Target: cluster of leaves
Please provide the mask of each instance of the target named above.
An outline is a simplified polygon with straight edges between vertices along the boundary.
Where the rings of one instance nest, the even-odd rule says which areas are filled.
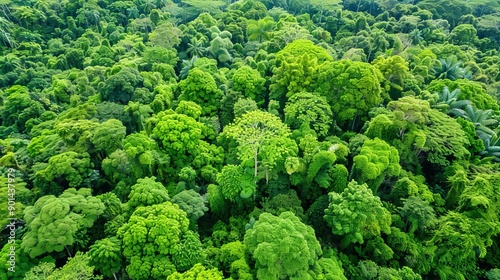
[[[2,220],[0,279],[448,279],[499,279],[500,259],[500,187],[500,63],[498,22],[500,7],[499,0],[443,1],[278,0],[74,1],[0,1],[0,172],[1,215],[13,220]],[[16,271],[8,270],[11,252],[16,252]]]

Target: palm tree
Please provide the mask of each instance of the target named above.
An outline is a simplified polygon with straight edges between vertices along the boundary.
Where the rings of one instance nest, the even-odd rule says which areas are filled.
[[[437,101],[436,107],[447,107],[447,113],[456,117],[458,116],[462,116],[466,113],[464,110],[466,106],[471,105],[471,100],[458,100],[461,92],[458,88],[450,92],[448,87],[445,85],[442,92],[438,93],[439,97]]]
[[[377,30],[371,33],[369,53],[368,52],[367,60],[370,61],[372,60],[371,55],[375,54],[379,51],[383,52],[386,51],[389,46],[389,42],[387,41],[385,32]]]
[[[0,71],[3,73],[7,73],[12,72],[16,69],[21,67],[21,62],[19,58],[15,55],[10,53],[0,58]]]
[[[494,112],[490,109],[486,110],[476,109],[471,105],[467,105],[464,109],[464,114],[460,116],[473,123],[476,129],[476,133],[481,139],[485,139],[485,137],[497,134],[488,126],[493,126],[498,124],[498,121],[490,117],[494,116]]]
[[[417,29],[415,29],[409,33],[409,36],[411,41],[413,45],[417,45],[421,43],[423,40],[422,31],[416,28]]]
[[[138,18],[139,16],[139,11],[135,6],[127,9],[127,16],[129,19],[134,18]]]
[[[0,3],[0,8],[2,12],[5,17],[6,18],[10,20],[9,15],[11,12],[9,8],[9,5],[13,2],[8,1],[4,1]]]
[[[481,155],[494,157],[494,161],[500,162],[500,137],[495,132],[494,134],[487,136],[483,138],[482,139],[486,149],[479,153]]]
[[[247,31],[247,36],[249,41],[257,41],[260,43],[264,41],[265,40],[269,40],[270,36],[270,32],[274,29],[275,24],[274,20],[270,17],[266,17],[266,18],[258,20],[259,21],[253,20],[249,21],[248,23],[246,33]]]
[[[149,15],[150,11],[156,8],[155,2],[154,4],[153,1],[149,0],[142,0],[141,7],[145,15]]]
[[[194,68],[194,64],[198,58],[195,54],[190,60],[183,60],[182,63],[182,68],[180,71],[179,75],[179,79],[185,79],[188,75],[190,70]]]
[[[206,52],[206,48],[204,45],[204,41],[196,38],[197,37],[193,37],[188,44],[188,46],[187,53],[191,55],[191,57],[197,56],[198,57],[203,57],[204,53]]]
[[[161,9],[167,6],[167,1],[165,0],[156,0],[154,4],[155,4],[157,8]]]
[[[438,64],[433,68],[433,72],[436,78],[454,80],[462,78],[466,78],[468,75],[467,70],[461,67],[463,63],[458,61],[455,56],[451,56],[446,59],[439,59]]]
[[[11,48],[16,48],[17,44],[11,36],[11,30],[13,25],[10,21],[5,18],[0,16],[0,41],[2,44]]]

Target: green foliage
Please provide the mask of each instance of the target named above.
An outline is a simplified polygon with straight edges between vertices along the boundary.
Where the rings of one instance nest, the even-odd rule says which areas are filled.
[[[96,280],[103,278],[99,276],[94,276],[94,268],[89,265],[90,257],[89,255],[77,252],[75,256],[68,259],[68,261],[63,267],[56,269],[46,278],[47,280],[66,279],[75,279]]]
[[[233,109],[235,118],[239,118],[246,113],[253,111],[258,110],[258,106],[256,102],[253,100],[248,98],[246,99],[239,98],[234,104],[234,109]]]
[[[316,95],[312,93],[302,92],[296,94],[291,97],[284,108],[285,118],[285,124],[289,125],[291,129],[297,129],[304,124],[308,124],[319,136],[326,136],[332,123],[332,112],[328,103],[327,102],[325,97]]]
[[[500,269],[496,268],[492,269],[487,272],[486,271],[486,276],[488,280],[495,280],[500,279]]]
[[[122,104],[127,104],[131,100],[134,93],[135,87],[142,87],[143,78],[137,70],[133,68],[128,67],[124,67],[116,74],[111,76],[103,83],[103,87],[101,93],[101,98],[105,101],[118,102]]]
[[[276,67],[273,71],[274,74],[271,79],[272,83],[270,87],[271,92],[270,97],[277,99],[281,99],[285,96],[289,98],[294,94],[303,91],[313,92],[313,82],[318,74],[317,66],[325,61],[333,60],[326,50],[321,47],[314,45],[313,41],[300,39],[294,41],[281,50],[276,55]]]
[[[164,278],[173,273],[177,270],[172,259],[173,255],[180,253],[180,246],[185,242],[191,242],[185,240],[188,233],[189,221],[184,211],[180,210],[178,205],[168,202],[144,207],[138,207],[133,213],[127,223],[120,228],[117,233],[117,237],[122,241],[123,255],[127,259],[128,263],[126,270],[128,275],[133,279],[151,279]],[[176,261],[178,265],[183,265],[182,261],[193,261],[187,256],[195,256],[200,254],[200,247],[186,246],[187,244],[182,246],[184,250],[184,256],[189,258],[185,260],[179,259]]]
[[[416,196],[411,196],[404,200],[403,206],[400,210],[400,214],[402,218],[405,222],[409,233],[412,234],[417,231],[424,232],[436,224],[437,221],[434,210],[429,204],[429,203]]]
[[[404,202],[404,199],[414,196],[419,198],[429,203],[434,202],[434,196],[427,185],[426,186],[425,178],[421,175],[416,176],[409,172],[401,171],[400,178],[395,182],[389,195],[393,204],[399,206]]]
[[[352,173],[354,178],[360,183],[367,183],[373,192],[376,193],[380,185],[385,178],[385,177],[398,176],[402,167],[399,164],[399,154],[396,148],[392,147],[384,141],[377,138],[373,140],[369,139],[364,142],[359,154],[354,157],[353,162],[353,168]]]
[[[487,94],[483,84],[479,82],[463,79],[459,79],[454,81],[450,80],[435,80],[430,83],[427,89],[431,92],[442,92],[446,86],[451,92],[458,89],[460,93],[457,99],[460,100],[470,100],[475,108],[485,110],[490,109],[498,113],[499,109],[498,104],[493,97]]]
[[[35,173],[36,179],[36,186],[38,187],[38,191],[42,194],[46,194],[50,190],[55,191],[56,193],[68,187],[79,187],[84,185],[84,181],[89,179],[90,171],[93,166],[88,153],[79,154],[75,152],[69,151],[54,156],[50,158],[48,163],[43,169],[38,171]]]
[[[1,96],[2,102],[0,106],[2,125],[6,127],[14,125],[19,132],[24,132],[25,128],[25,123],[30,119],[39,117],[43,113],[44,109],[41,103],[33,99],[29,92],[28,88],[17,85],[6,90]]]
[[[220,218],[225,217],[228,213],[229,208],[228,205],[225,200],[224,196],[222,192],[222,188],[218,185],[210,184],[207,189],[207,200],[208,200],[211,212],[217,215],[215,216]]]
[[[382,101],[384,97],[383,92],[380,85],[383,81],[383,77],[379,70],[370,64],[362,62],[355,62],[348,60],[342,60],[338,61],[325,63],[318,68],[319,73],[317,81],[313,86],[317,92],[326,97],[330,105],[336,121],[338,125],[352,130],[358,127],[355,125],[361,123],[367,120],[367,114],[370,109],[379,105]]]
[[[277,217],[267,213],[261,214],[258,220],[253,227],[246,232],[244,239],[244,244],[256,262],[257,276],[260,279],[283,279],[287,278],[314,279],[314,274],[313,269],[317,264],[318,258],[322,253],[321,247],[314,234],[314,230],[310,227],[302,223],[295,215],[290,212],[285,212]]]
[[[167,49],[171,49],[180,43],[181,30],[176,27],[170,22],[166,22],[155,27],[154,31],[149,34],[149,40],[153,46],[161,47]]]
[[[382,233],[390,234],[391,215],[388,210],[383,207],[379,197],[375,196],[366,184],[359,184],[352,180],[342,193],[329,192],[330,203],[325,212],[324,218],[334,234],[343,236],[340,246],[344,248],[353,243],[363,244],[366,239],[370,239],[378,236]]]
[[[6,218],[0,222],[0,227],[4,228],[6,226],[11,222],[7,218],[17,219],[21,220],[24,209],[32,203],[33,194],[30,190],[26,188],[26,183],[19,177],[14,177],[2,176],[0,179],[0,204],[6,206],[0,210],[0,215]],[[13,207],[12,211],[8,208]]]
[[[205,205],[205,201],[202,196],[198,193],[191,189],[189,190],[185,190],[173,196],[171,201],[179,206],[180,209],[186,212],[187,216],[190,221],[190,225],[196,225],[198,219],[203,216],[208,209]]]
[[[283,166],[286,157],[297,155],[297,147],[294,141],[289,138],[290,132],[289,128],[281,122],[279,118],[269,113],[260,111],[252,111],[235,120],[233,124],[225,127],[221,136],[236,142],[238,155],[244,166],[254,166],[254,177],[258,177],[258,170],[263,167],[266,175],[266,183],[268,180],[269,172],[276,168],[278,169]]]
[[[422,152],[428,161],[439,166],[445,166],[449,164],[450,160],[467,158],[471,155],[467,149],[469,143],[465,133],[461,128],[460,124],[450,117],[443,113],[436,110],[432,109],[427,101],[417,99],[413,97],[404,97],[396,101],[389,102],[388,107],[391,111],[376,116],[371,120],[365,133],[369,137],[373,138],[377,137],[384,140],[398,149],[402,162],[402,166],[410,170],[415,170],[418,165],[418,157],[422,156]]]
[[[261,77],[260,73],[256,70],[248,66],[242,66],[236,70],[232,78],[232,89],[236,91],[240,92],[246,97],[256,101],[258,105],[263,105],[265,98],[265,90],[264,85],[266,81],[265,79]]]
[[[396,1],[392,0],[241,0],[25,1],[0,0],[0,170],[9,175],[0,180],[0,205],[15,196],[15,201],[0,210],[0,217],[17,217],[14,244],[7,238],[0,257],[0,279],[28,279],[262,279],[496,279],[500,267],[499,218],[500,107],[499,0]],[[8,271],[9,245],[15,246],[16,272]]]
[[[109,277],[116,273],[121,269],[122,261],[121,244],[120,240],[115,237],[111,237],[96,241],[90,248],[88,253],[89,259],[89,264],[95,267],[95,269],[100,271],[103,275]]]
[[[67,146],[72,146],[74,151],[83,152],[87,152],[92,140],[93,132],[99,125],[96,121],[82,120],[58,120],[54,127],[58,134]]]
[[[382,56],[377,57],[372,63],[377,69],[379,69],[384,78],[385,90],[388,91],[389,95],[393,100],[398,98],[402,96],[403,92],[411,83],[411,78],[413,78],[409,70],[409,66],[407,61],[400,56],[396,56],[385,58]],[[387,86],[389,87],[387,90]]]
[[[302,209],[301,202],[295,190],[291,190],[285,194],[279,194],[274,196],[270,199],[263,199],[262,203],[262,207],[265,212],[277,216],[284,212],[290,211],[297,217],[303,221],[305,219],[304,210]]]
[[[151,109],[155,112],[153,113],[158,113],[167,109],[169,109],[172,103],[173,98],[174,98],[172,89],[170,86],[166,85],[159,85],[154,88],[154,92],[155,96],[154,99],[151,103]]]
[[[126,129],[120,121],[115,119],[109,119],[101,124],[95,131],[91,141],[95,147],[99,151],[105,151],[108,155],[117,149],[121,147],[122,141],[125,137],[126,133]]]
[[[459,277],[463,279],[476,278],[478,270],[476,264],[477,259],[485,257],[487,248],[492,242],[492,237],[498,233],[500,228],[497,223],[486,221],[482,219],[476,220],[456,212],[451,212],[440,218],[439,225],[432,238],[429,242],[429,246],[434,249],[433,267],[440,278],[447,279],[452,279],[452,277]]]
[[[160,46],[155,46],[147,48],[145,50],[142,57],[142,60],[149,64],[150,64],[152,68],[155,64],[163,64],[172,65],[172,66],[176,64],[178,60],[177,53],[173,50],[161,46],[162,45],[172,43],[167,41],[169,36],[162,38],[158,38],[158,43]],[[168,23],[164,26],[168,26]],[[176,36],[173,33],[172,36]],[[163,43],[162,40],[166,40]],[[153,33],[150,34],[153,35]]]
[[[54,267],[54,259],[50,256],[39,259],[34,259],[29,257],[28,254],[23,251],[21,247],[21,239],[14,240],[14,244],[10,240],[2,248],[0,251],[1,255],[0,257],[0,261],[2,261],[2,265],[0,267],[0,280],[19,279],[23,279],[23,276],[28,277],[29,271],[33,268],[38,266],[42,263],[50,263],[51,266]],[[11,259],[12,252],[15,253],[15,264],[14,271],[8,269],[11,267]],[[14,250],[11,248],[14,247]],[[18,233],[19,231],[15,232]]]
[[[94,280],[98,280],[103,278],[100,276],[94,276],[94,268],[91,266],[89,266],[90,258],[87,254],[85,254],[78,252],[74,257],[70,257],[67,262],[63,267],[55,269],[55,264],[48,262],[42,262],[38,265],[34,267],[26,274],[24,279],[30,280],[47,279],[53,280],[60,279],[73,279]]]
[[[198,234],[191,231],[187,231],[184,235],[182,240],[176,244],[174,246],[171,251],[172,256],[172,260],[178,271],[182,271],[186,270],[190,268],[194,265],[201,262],[205,261],[205,256],[202,245],[199,238]]]
[[[330,235],[329,230],[325,230],[328,226],[324,218],[325,213],[325,209],[327,209],[329,205],[329,199],[328,195],[324,195],[316,199],[306,211],[307,219],[308,224],[312,226],[315,230],[318,237],[321,237],[326,235]]]
[[[135,209],[140,206],[147,206],[160,204],[170,200],[168,193],[162,183],[154,181],[157,179],[154,177],[138,179],[136,184],[132,186],[129,196],[128,206],[132,209]]]
[[[477,31],[475,27],[471,24],[461,24],[457,26],[451,31],[451,32],[449,36],[451,42],[455,44],[462,45],[472,45],[477,42],[478,38],[477,37]]]
[[[70,246],[77,242],[77,237],[86,232],[88,228],[92,227],[94,222],[104,211],[104,205],[99,199],[92,196],[90,189],[84,189],[76,190],[72,188],[65,191],[58,197],[51,195],[44,196],[38,199],[33,206],[25,207],[24,216],[28,229],[26,233],[23,237],[22,248],[32,258],[54,251],[59,252],[63,251],[66,246]]]
[[[217,176],[217,182],[221,188],[222,195],[225,199],[233,202],[236,201],[240,201],[240,199],[247,199],[251,197],[256,191],[257,186],[251,175],[244,171],[244,170],[241,166],[229,165],[225,165],[222,170]]]
[[[202,106],[202,111],[203,115],[214,115],[216,114],[220,99],[222,96],[221,91],[218,89],[214,79],[211,74],[203,71],[197,68],[193,68],[189,73],[186,79],[179,82],[179,87],[181,94],[178,100],[192,101]]]
[[[202,111],[202,107],[199,105],[193,102],[189,101],[184,101],[184,100],[180,102],[175,110],[175,112],[179,114],[183,114],[190,117],[194,119],[199,119],[201,115]]]
[[[265,17],[265,18],[257,20],[250,20],[247,25],[246,34],[248,38],[249,41],[257,41],[261,43],[270,39],[271,35],[271,31],[274,29],[275,23],[272,17]]]
[[[347,280],[347,279],[344,275],[344,271],[342,268],[342,263],[337,259],[332,256],[333,257],[327,257],[329,258],[324,257],[318,260],[318,264],[319,264],[323,271],[323,278],[320,279],[331,280],[337,279],[340,280]]]
[[[181,114],[167,114],[162,117],[153,130],[153,133],[159,141],[163,150],[181,167],[191,161],[198,148],[198,144],[202,137],[202,124],[199,123],[191,117]]]
[[[188,280],[186,279],[195,280],[224,280],[222,273],[215,268],[209,269],[205,268],[202,264],[195,264],[192,268],[187,271],[183,273],[176,272],[167,277],[167,280]]]
[[[436,64],[432,70],[436,78],[441,79],[445,79],[454,80],[466,78],[470,73],[466,72],[468,71],[462,67],[462,62],[457,60],[456,56],[451,56],[445,59],[440,59]]]

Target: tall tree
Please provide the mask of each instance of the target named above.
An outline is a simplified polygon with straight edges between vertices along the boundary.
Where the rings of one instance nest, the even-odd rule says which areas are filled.
[[[258,41],[259,43],[263,43],[262,42],[270,39],[271,31],[273,30],[276,23],[274,22],[273,18],[269,17],[265,17],[267,18],[256,20],[252,20],[247,23],[247,28],[246,32],[248,39],[248,41]]]
[[[225,127],[221,135],[221,139],[229,139],[235,142],[238,157],[244,166],[253,165],[254,169],[254,176],[257,180],[259,168],[263,169],[265,173],[266,183],[268,183],[270,172],[274,169],[282,169],[286,157],[297,155],[297,146],[295,142],[289,138],[290,134],[290,130],[287,126],[283,124],[279,118],[269,113],[260,111],[253,111],[243,115],[231,124]]]
[[[379,70],[370,64],[362,62],[353,62],[349,60],[342,60],[338,61],[325,63],[318,68],[318,79],[312,85],[318,93],[326,97],[331,108],[338,125],[346,129],[354,130],[359,128],[359,124],[367,120],[368,111],[372,108],[380,105],[384,97],[381,85],[384,79]]]

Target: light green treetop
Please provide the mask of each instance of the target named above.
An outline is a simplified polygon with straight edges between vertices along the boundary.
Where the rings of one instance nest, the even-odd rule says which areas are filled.
[[[352,243],[358,243],[363,244],[365,240],[378,236],[382,233],[390,234],[391,216],[389,211],[383,207],[379,197],[375,196],[366,184],[359,184],[355,181],[351,181],[346,189],[341,193],[337,193],[333,192],[329,193],[330,203],[325,212],[324,218],[334,234],[342,235],[341,247],[345,248]]]
[[[384,141],[378,138],[372,139],[374,140],[369,139],[364,142],[359,154],[354,157],[353,161],[354,161],[352,173],[355,179],[357,179],[359,183],[367,183],[370,187],[372,191],[376,193],[379,186],[386,177],[394,176],[398,176],[401,170],[401,166],[399,164],[399,154],[397,149],[391,146]]]
[[[231,124],[225,127],[221,136],[235,141],[237,145],[238,158],[246,165],[250,164],[254,166],[254,176],[257,177],[259,167],[263,167],[265,171],[267,180],[270,171],[277,167],[282,166],[285,159],[289,156],[295,156],[298,151],[296,143],[290,137],[290,129],[276,116],[266,112],[260,111],[252,111],[238,118]]]
[[[91,227],[96,219],[104,212],[105,206],[99,199],[92,196],[90,189],[83,188],[77,191],[73,188],[67,190],[58,197],[51,195],[43,196],[32,206],[27,207],[24,212],[24,218],[28,226],[28,230],[24,236],[21,246],[32,258],[39,256],[45,253],[54,251],[59,252],[63,251],[65,247],[73,244],[76,240],[77,236]]]
[[[315,236],[314,231],[311,227],[304,224],[292,212],[284,212],[278,217],[272,215],[268,213],[264,213],[259,216],[259,220],[255,223],[253,227],[247,231],[244,237],[244,244],[256,262],[257,276],[258,279],[314,279],[315,274],[312,270],[317,266],[318,259],[322,252],[321,247]]]

